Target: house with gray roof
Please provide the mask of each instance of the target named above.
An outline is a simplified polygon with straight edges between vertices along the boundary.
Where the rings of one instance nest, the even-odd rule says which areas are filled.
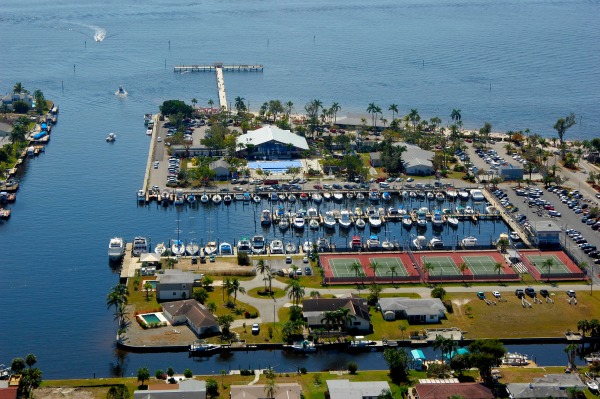
[[[402,146],[406,147],[406,151],[401,155],[404,162],[405,172],[408,175],[430,175],[435,172],[432,161],[434,157],[435,153],[431,151],[421,149],[420,147],[412,144],[399,142],[393,144],[396,146]]]
[[[206,334],[217,333],[220,331],[216,317],[203,305],[194,299],[188,299],[186,300],[170,302],[163,304],[163,314],[168,321],[173,325],[180,325],[187,324],[199,337]]]
[[[542,377],[533,379],[531,383],[510,383],[506,384],[507,391],[511,399],[540,399],[550,397],[557,399],[566,399],[570,397],[568,390],[570,388],[584,390],[586,386],[579,377],[579,374],[549,374]]]
[[[335,125],[341,128],[350,129],[357,129],[362,127],[363,125],[369,128],[375,127],[372,122],[373,120],[372,116],[368,114],[349,113],[344,117],[340,117],[336,119]],[[383,130],[383,126],[382,123],[377,123],[376,130]]]
[[[18,101],[22,101],[26,103],[31,109],[33,105],[33,96],[27,93],[21,93],[9,93],[2,97],[0,97],[0,108],[6,106],[9,110],[13,110],[13,104]]]
[[[237,137],[238,148],[243,148],[237,151],[237,152],[255,159],[287,159],[301,156],[303,152],[309,149],[308,143],[305,138],[288,130],[284,130],[272,125],[267,125],[256,130],[248,132]]]
[[[148,390],[138,390],[134,391],[134,399],[206,399],[206,382],[193,379],[182,380],[177,384],[156,384],[148,385]]]
[[[257,384],[255,385],[231,385],[230,390],[230,399],[262,399],[267,397],[266,392],[266,384]],[[301,399],[302,395],[302,387],[297,383],[278,383],[272,399]]]
[[[385,320],[392,321],[398,319],[407,319],[409,323],[415,323],[419,324],[428,323],[438,323],[440,319],[445,318],[445,308],[442,302],[439,298],[416,299],[401,297],[393,297],[389,298],[380,298],[378,304],[381,312]]]
[[[303,316],[309,327],[314,329],[319,328],[324,328],[325,324],[323,320],[326,312],[333,312],[343,308],[349,309],[349,314],[353,316],[352,320],[346,327],[347,331],[355,330],[360,331],[371,331],[371,326],[369,308],[366,299],[352,296],[347,298],[321,298],[307,299],[303,300]]]
[[[409,399],[447,399],[451,397],[461,397],[465,399],[493,399],[494,395],[490,389],[484,385],[476,382],[470,383],[451,383],[441,380],[441,383],[419,383],[414,386],[414,389],[409,389]]]
[[[191,272],[187,272],[177,269],[166,269],[163,274],[157,274],[156,293],[158,301],[170,301],[182,299],[187,299],[192,297],[194,280],[196,279],[195,275]]]
[[[534,236],[534,244],[540,248],[558,248],[561,246],[560,242],[560,238],[561,228],[554,222],[550,220],[543,220],[539,221],[531,221],[531,230]]]
[[[230,168],[230,164],[222,158],[221,158],[209,164],[209,168],[216,173],[215,178],[218,180],[226,180],[228,177],[230,173],[229,168]]]
[[[346,380],[327,380],[327,383],[330,399],[377,399],[383,390],[390,390],[389,384],[385,381],[362,381],[358,382]]]

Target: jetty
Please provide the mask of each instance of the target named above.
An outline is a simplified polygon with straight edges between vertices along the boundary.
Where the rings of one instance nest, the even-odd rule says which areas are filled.
[[[220,108],[225,111],[229,110],[227,103],[226,93],[224,81],[223,70],[222,66],[216,66],[216,76]]]
[[[262,64],[225,64],[217,62],[218,63],[199,65],[186,65],[174,66],[174,72],[184,73],[191,72],[209,72],[216,71],[217,67],[225,71],[252,72],[263,72],[263,68],[264,68]]]

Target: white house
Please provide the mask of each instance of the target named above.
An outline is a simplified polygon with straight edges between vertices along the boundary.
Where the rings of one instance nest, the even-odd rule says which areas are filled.
[[[30,108],[33,106],[33,96],[29,94],[25,93],[10,93],[0,98],[0,108],[6,105],[9,110],[12,110],[13,103],[17,101],[22,101],[26,103]]]
[[[377,399],[383,390],[390,390],[389,384],[385,381],[365,381],[357,382],[346,380],[327,380],[327,383],[330,399]]]
[[[218,333],[220,330],[215,316],[205,307],[194,299],[188,299],[186,300],[170,302],[163,304],[163,314],[172,325],[179,325],[186,324],[199,336],[212,333]]]
[[[258,399],[267,398],[266,389],[266,384],[258,384],[256,385],[231,385],[230,389],[230,399]],[[302,387],[297,383],[277,383],[274,395],[272,399],[301,399],[302,395]]]
[[[138,390],[134,391],[134,399],[206,399],[206,382],[193,379],[179,381],[179,384],[157,384],[149,385],[147,390]]]
[[[309,328],[322,328],[325,324],[323,320],[326,312],[333,312],[343,308],[349,309],[349,315],[353,316],[350,324],[346,326],[346,330],[350,330],[369,331],[371,328],[369,308],[365,299],[352,296],[348,298],[324,298],[306,299],[302,301],[303,316]]]
[[[385,320],[391,321],[402,318],[406,319],[411,323],[438,323],[440,319],[445,317],[445,308],[442,302],[439,298],[421,299],[417,299],[398,297],[393,297],[389,298],[379,298],[379,304],[380,310]]]
[[[193,285],[196,277],[193,273],[175,269],[166,269],[163,274],[157,275],[156,294],[158,300],[175,300],[191,298],[193,291]]]
[[[406,151],[401,155],[404,162],[405,171],[407,175],[430,175],[435,172],[432,161],[434,156],[434,152],[421,149],[419,146],[405,143],[395,143],[394,146],[402,146],[406,147]]]
[[[302,152],[309,149],[306,139],[288,130],[284,130],[272,125],[268,125],[253,131],[249,131],[245,134],[238,136],[237,140],[238,148],[242,148],[237,152],[245,154],[249,157],[259,159],[287,159],[300,156]]]

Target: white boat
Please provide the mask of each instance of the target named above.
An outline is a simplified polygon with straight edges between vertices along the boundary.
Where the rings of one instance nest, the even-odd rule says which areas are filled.
[[[305,241],[302,246],[302,249],[304,253],[309,253],[312,251],[313,247],[313,242],[311,241]]]
[[[446,197],[450,200],[456,200],[456,199],[458,195],[457,191],[453,189],[448,189],[446,192]]]
[[[260,217],[261,223],[261,225],[266,226],[271,224],[272,219],[270,210],[266,209],[265,208],[262,212],[261,219]]]
[[[470,237],[466,237],[461,240],[461,243],[463,247],[472,247],[477,245],[477,238],[476,238],[472,236],[468,236]]]
[[[457,227],[459,223],[459,222],[458,218],[454,217],[448,217],[447,220],[448,224],[452,227]]]
[[[471,206],[466,206],[464,212],[465,214],[469,214],[470,215],[474,214],[474,210],[473,209]]]
[[[509,352],[505,354],[505,355],[501,360],[501,364],[503,365],[516,366],[524,366],[530,363],[527,356],[522,354],[516,353],[511,353]]]
[[[115,95],[120,97],[124,97],[128,95],[128,93],[124,88],[122,85],[119,85],[118,89],[115,93]]]
[[[217,251],[217,247],[216,242],[212,241],[207,242],[207,243],[203,249],[204,255],[209,256],[215,254]]]
[[[326,237],[322,237],[317,240],[317,246],[318,250],[323,251],[328,251],[330,248],[330,244]]]
[[[600,352],[593,352],[588,355],[584,357],[587,363],[600,362]]]
[[[294,228],[299,229],[304,229],[305,223],[305,221],[303,217],[299,215],[297,215],[294,220]]]
[[[274,202],[278,201],[279,197],[277,193],[273,192],[272,192],[269,197],[270,200]]]
[[[167,248],[164,243],[161,243],[157,244],[154,250],[155,253],[161,256],[163,256],[165,253],[167,249]]]
[[[424,236],[418,236],[413,240],[413,244],[416,249],[419,250],[423,249],[427,244],[427,238]]]
[[[430,240],[429,244],[432,249],[439,249],[443,248],[444,244],[441,238],[435,237],[434,237]]]
[[[360,229],[364,229],[366,226],[366,222],[361,218],[357,218],[355,222],[355,226]]]
[[[323,198],[324,197],[320,194],[316,192],[312,194],[312,201],[318,204],[322,202]]]
[[[327,201],[331,200],[331,198],[332,198],[330,193],[328,192],[324,192],[323,194],[323,198]]]
[[[219,244],[219,251],[221,255],[232,255],[233,253],[233,249],[232,245],[226,242]]]
[[[344,210],[341,211],[339,221],[340,227],[344,228],[348,228],[350,227],[352,223],[350,217],[350,213],[349,211],[344,209]]]
[[[146,197],[145,194],[144,190],[141,190],[141,189],[137,191],[136,197],[138,202],[145,202]]]
[[[255,194],[252,198],[254,203],[258,203],[257,204],[261,202],[261,197],[259,195]]]
[[[305,340],[300,342],[294,343],[293,345],[289,345],[293,352],[302,353],[311,353],[316,352],[317,349],[314,343],[307,340]]]
[[[476,202],[480,202],[485,200],[485,196],[483,194],[481,190],[477,189],[471,189],[470,192],[471,198]]]
[[[119,237],[115,237],[110,239],[108,249],[108,255],[110,260],[120,260],[125,254],[125,244],[123,239]]]
[[[371,190],[369,193],[369,200],[375,203],[379,202],[380,196],[379,192],[376,190]]]
[[[426,216],[427,208],[421,208],[417,213],[417,226],[422,228],[427,226],[427,221]]]
[[[111,134],[110,132],[106,138],[106,141],[109,142],[114,142],[116,139],[116,134],[111,132]]]
[[[215,194],[212,198],[213,203],[216,204],[220,204],[222,200],[222,198],[219,194]]]
[[[231,204],[232,200],[232,196],[229,194],[225,194],[222,199],[223,201],[223,203],[227,204]]]
[[[186,199],[187,202],[191,205],[195,204],[196,202],[196,198],[194,194],[189,194]]]
[[[461,201],[467,201],[469,198],[469,194],[466,190],[462,189],[461,188],[458,192],[458,196]]]
[[[333,199],[337,201],[341,201],[343,198],[343,194],[339,192],[335,192],[333,195]]]
[[[284,217],[279,220],[278,226],[281,231],[284,231],[288,229],[290,224],[289,223],[288,219]]]
[[[189,351],[190,355],[196,355],[210,353],[214,352],[219,350],[221,346],[216,344],[205,343],[204,341],[199,341],[190,345]]]
[[[444,201],[446,198],[443,192],[439,191],[441,192],[437,192],[435,196],[436,200],[440,201]]]
[[[346,198],[348,199],[352,199],[354,198],[354,194],[353,192],[349,192],[346,194]]]
[[[313,218],[318,218],[319,214],[317,208],[312,207],[308,209],[306,214],[308,218],[315,219]]]
[[[381,227],[382,223],[381,218],[379,213],[376,209],[372,208],[371,209],[373,210],[369,211],[368,209],[367,214],[369,215],[368,218],[369,223],[372,228],[377,228]]]
[[[409,197],[409,195],[408,191],[404,190],[403,190],[400,195],[403,198],[401,199],[405,199]]]
[[[234,197],[235,201],[243,202],[244,200],[244,195],[245,194],[237,192],[239,193],[234,194]]]
[[[402,219],[403,226],[408,228],[412,227],[412,221],[409,215],[404,215]]]
[[[599,389],[599,385],[597,381],[593,379],[588,379],[586,382],[586,384],[589,390],[595,392],[597,392]]]
[[[409,194],[410,199],[413,200],[417,198],[417,193],[414,191],[410,191]]]
[[[205,204],[209,202],[210,200],[209,196],[205,193],[200,197],[200,201]]]
[[[177,189],[175,194],[174,205],[180,206],[185,204],[185,201],[184,197],[183,192],[181,189]]]
[[[151,136],[153,132],[153,130],[150,126],[148,129],[147,127],[146,134],[147,136]]]
[[[271,254],[283,254],[284,252],[284,246],[282,241],[280,240],[274,239],[276,240],[271,241],[270,246],[269,244]]]
[[[194,256],[198,255],[199,251],[199,246],[196,242],[192,240],[186,246],[186,253],[190,256]]]
[[[146,238],[144,237],[135,237],[132,244],[132,255],[138,257],[143,253],[147,253],[149,250],[148,242]]]
[[[356,200],[360,201],[364,201],[365,197],[363,193],[360,192],[356,194]]]
[[[521,239],[519,235],[516,232],[512,231],[509,235],[510,239],[514,241],[520,241]]]
[[[499,213],[498,209],[494,206],[486,206],[486,213],[488,214],[495,215],[499,214]]]
[[[337,223],[335,219],[334,215],[332,211],[327,211],[324,218],[324,226],[327,228],[334,229]]]
[[[317,219],[310,219],[309,223],[309,227],[312,229],[318,229],[319,227],[319,223]]]
[[[426,194],[428,200],[433,200],[435,197],[433,193],[433,192],[428,191]]]
[[[297,198],[296,199],[295,193],[294,195],[293,193],[288,195],[287,200],[292,203],[295,203]]]
[[[287,254],[292,254],[297,252],[297,249],[296,245],[291,242],[288,242],[285,247],[285,250]]]
[[[262,254],[266,252],[266,241],[263,235],[254,235],[252,239],[252,252],[255,254]]]
[[[371,235],[367,241],[367,247],[370,249],[374,249],[379,248],[380,244],[380,243],[379,239],[377,235]]]
[[[435,210],[433,214],[432,222],[434,226],[438,227],[442,226],[444,222],[441,211],[437,210]]]
[[[386,250],[390,250],[394,249],[394,244],[390,241],[386,239],[381,243],[381,247]]]
[[[185,253],[185,246],[182,240],[173,240],[171,246],[171,251],[173,255],[178,256],[183,256]]]

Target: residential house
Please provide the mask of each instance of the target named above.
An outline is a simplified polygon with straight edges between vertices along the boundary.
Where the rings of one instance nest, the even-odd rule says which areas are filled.
[[[182,380],[177,384],[165,384],[167,383],[149,385],[147,390],[138,390],[134,391],[134,399],[206,399],[206,382],[193,379]]]
[[[327,380],[328,391],[330,399],[377,399],[383,390],[391,390],[387,381],[362,381],[358,382],[346,380]]]
[[[241,135],[237,137],[238,150],[238,154],[242,154],[254,159],[286,159],[300,157],[303,152],[309,149],[308,143],[305,138],[289,131],[278,128],[277,126],[268,125],[253,131],[249,131],[245,134]]]
[[[195,276],[192,272],[187,272],[177,269],[166,269],[163,274],[158,274],[157,279],[156,290],[157,300],[169,301],[183,299],[191,298],[193,291],[193,286],[196,274]]]
[[[473,382],[475,383],[419,383],[415,385],[413,389],[409,389],[409,399],[447,399],[451,397],[461,397],[465,399],[493,399],[494,396],[491,390],[482,384]]]
[[[222,158],[218,160],[211,163],[210,162],[209,168],[213,171],[215,172],[215,179],[218,180],[227,180],[230,174],[230,170],[229,169],[231,165],[226,161]]]
[[[582,381],[578,374],[549,374],[542,377],[533,379],[531,383],[510,383],[506,384],[507,391],[511,399],[541,399],[549,397],[557,399],[566,399],[570,397],[568,390],[570,388],[584,390],[586,386]]]
[[[163,314],[168,321],[173,325],[186,324],[199,336],[207,334],[216,333],[220,331],[217,319],[207,308],[194,299],[169,302],[162,305],[163,310]]]
[[[346,327],[346,331],[371,331],[371,326],[369,308],[365,299],[354,296],[346,298],[322,298],[306,299],[302,301],[303,309],[303,315],[304,319],[307,323],[309,328],[325,328],[324,316],[326,312],[332,312],[344,308],[349,309],[349,313],[352,317],[351,322]]]
[[[379,298],[379,304],[380,310],[385,320],[392,321],[398,319],[407,319],[409,323],[415,323],[419,324],[428,323],[438,323],[440,319],[445,318],[445,308],[441,300],[438,298],[416,299],[400,297],[393,297],[389,298]]]
[[[14,102],[21,101],[25,102],[31,109],[33,106],[33,96],[27,93],[10,93],[0,98],[0,108],[3,108],[5,105],[9,110],[13,110],[12,109]]]
[[[354,130],[360,129],[364,126],[368,128],[372,128],[375,127],[372,116],[368,114],[364,114],[348,113],[346,116],[337,118],[334,124],[340,128]],[[383,130],[384,128],[382,123],[376,123],[376,129],[379,131]]]
[[[432,175],[435,171],[432,161],[435,154],[434,152],[422,149],[418,146],[411,144],[399,142],[400,143],[394,143],[395,146],[401,146],[406,147],[406,151],[401,155],[404,162],[405,173],[408,175]]]
[[[369,154],[370,158],[370,163],[372,167],[380,167],[382,164],[381,157],[381,153],[379,152],[372,152]]]
[[[260,399],[267,398],[266,388],[266,384],[259,384],[255,385],[231,385],[230,390],[230,399]],[[297,383],[277,383],[274,395],[271,399],[301,399],[302,395],[302,387]]]

